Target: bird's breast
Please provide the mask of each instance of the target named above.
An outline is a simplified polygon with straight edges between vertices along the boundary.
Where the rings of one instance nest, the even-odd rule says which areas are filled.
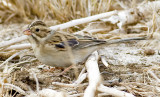
[[[60,51],[58,52],[51,49],[42,49],[44,50],[37,48],[39,49],[35,49],[34,51],[35,55],[39,61],[43,63],[44,64],[55,67],[70,67],[68,66],[72,65],[71,59],[69,57],[68,53],[63,51]]]

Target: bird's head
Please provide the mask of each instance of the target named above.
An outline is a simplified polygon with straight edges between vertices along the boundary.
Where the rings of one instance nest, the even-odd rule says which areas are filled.
[[[51,32],[51,31],[44,22],[40,21],[35,21],[33,22],[32,22],[24,32],[24,34],[29,36],[30,37],[31,37],[38,38],[36,37],[40,38],[44,38],[48,35],[47,34]]]

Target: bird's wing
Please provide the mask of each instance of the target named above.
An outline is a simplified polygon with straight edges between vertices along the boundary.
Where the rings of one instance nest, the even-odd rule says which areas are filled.
[[[66,46],[72,47],[72,48],[77,45],[79,45],[79,42],[75,39],[72,39],[68,40],[65,42],[56,43],[55,46],[58,48],[66,48]]]
[[[51,40],[50,39],[51,43],[55,43],[54,44],[57,49],[64,50],[66,50],[67,45],[68,46],[72,48],[70,49],[80,49],[88,47],[93,46],[100,44],[103,44],[107,42],[103,40],[98,40],[98,39],[87,36],[75,35],[74,36],[69,34],[65,34],[58,33],[54,34]]]
[[[87,40],[89,39],[85,40],[84,39],[82,40],[77,41],[79,42],[79,45],[76,45],[72,48],[77,49],[81,49],[89,47],[96,46],[101,44],[105,44],[107,42],[103,40],[92,39],[94,40]]]

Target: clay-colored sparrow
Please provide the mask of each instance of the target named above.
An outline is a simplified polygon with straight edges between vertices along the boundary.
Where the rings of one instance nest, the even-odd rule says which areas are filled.
[[[54,31],[48,28],[44,22],[40,21],[35,21],[29,25],[27,30],[24,31],[24,34],[28,36],[36,57],[38,58],[38,60],[45,64],[50,66],[61,67],[69,67],[73,62],[77,64],[77,63],[85,61],[86,58],[94,51],[103,47],[104,47],[104,45],[121,42],[133,40],[138,40],[145,39],[141,37],[137,38],[119,39],[112,41],[108,41],[100,40],[90,37],[83,36],[77,35],[73,35]]]

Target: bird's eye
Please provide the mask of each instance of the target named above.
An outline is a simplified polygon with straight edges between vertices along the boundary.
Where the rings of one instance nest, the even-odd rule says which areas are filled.
[[[39,32],[40,29],[39,30],[37,27],[36,32]]]

